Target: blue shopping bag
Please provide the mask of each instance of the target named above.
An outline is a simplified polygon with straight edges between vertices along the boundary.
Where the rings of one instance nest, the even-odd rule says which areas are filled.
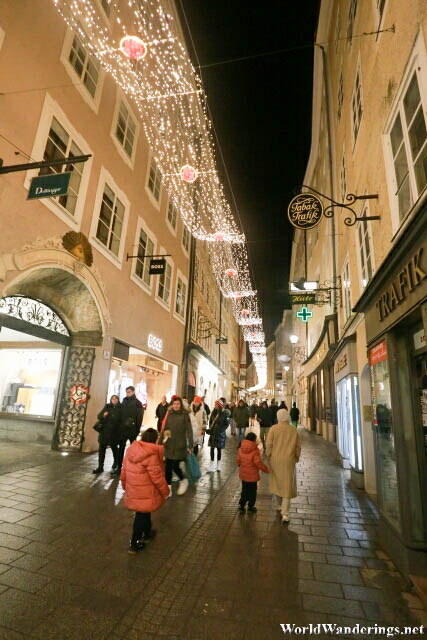
[[[198,462],[196,457],[193,453],[186,458],[186,467],[188,479],[191,484],[195,484],[200,478],[201,474]]]

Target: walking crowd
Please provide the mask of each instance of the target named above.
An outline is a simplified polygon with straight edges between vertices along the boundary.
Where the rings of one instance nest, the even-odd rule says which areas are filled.
[[[300,456],[300,442],[298,434],[299,411],[295,403],[289,412],[284,401],[279,406],[273,398],[270,405],[264,400],[259,407],[255,402],[250,406],[242,399],[229,403],[223,398],[216,399],[212,412],[203,397],[195,396],[190,404],[186,398],[172,396],[170,404],[164,395],[156,409],[157,429],[149,428],[141,430],[144,412],[143,404],[136,398],[134,386],[129,386],[122,401],[114,394],[98,415],[98,421],[94,427],[99,435],[98,467],[92,473],[97,474],[103,473],[106,450],[110,446],[113,456],[112,478],[119,476],[125,493],[124,502],[126,507],[135,513],[129,553],[134,554],[140,551],[155,537],[156,531],[152,528],[151,514],[161,508],[172,494],[172,482],[174,473],[179,482],[176,495],[182,495],[187,491],[190,479],[194,483],[200,476],[197,457],[207,434],[210,457],[209,473],[222,471],[222,452],[226,445],[227,430],[230,426],[231,436],[236,438],[238,451],[236,460],[242,485],[239,512],[256,512],[257,483],[260,479],[260,471],[269,474],[269,485],[274,507],[280,514],[283,523],[289,522],[290,500],[297,496],[295,466]],[[258,421],[260,429],[260,439],[254,430]],[[131,444],[126,451],[127,440]],[[265,458],[263,462],[261,448]]]

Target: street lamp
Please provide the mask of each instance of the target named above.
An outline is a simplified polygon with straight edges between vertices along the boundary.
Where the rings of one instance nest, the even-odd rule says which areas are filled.
[[[298,343],[299,339],[300,338],[296,335],[290,335],[289,340],[290,338],[291,343],[295,345],[296,344]]]

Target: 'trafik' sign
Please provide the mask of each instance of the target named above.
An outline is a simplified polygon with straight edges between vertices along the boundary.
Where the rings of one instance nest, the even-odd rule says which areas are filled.
[[[288,216],[289,220],[293,226],[301,230],[307,230],[313,228],[319,224],[323,216],[323,205],[319,198],[311,193],[303,193],[294,197],[289,204],[288,209]]]

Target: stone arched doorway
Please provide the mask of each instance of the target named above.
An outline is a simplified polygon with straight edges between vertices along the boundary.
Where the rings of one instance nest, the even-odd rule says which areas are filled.
[[[31,340],[42,339],[44,352],[53,353],[52,344],[61,345],[61,364],[54,409],[51,414],[51,440],[53,448],[69,451],[81,451],[84,440],[87,401],[80,403],[72,397],[72,389],[76,387],[83,391],[88,388],[87,398],[90,392],[96,348],[102,345],[105,327],[108,323],[108,309],[98,283],[89,269],[71,258],[73,264],[60,266],[49,264],[26,270],[6,285],[3,290],[3,306],[9,301],[9,313],[0,313],[0,326],[23,332]],[[26,418],[27,436],[31,437],[32,429],[39,441],[46,441],[48,432],[46,425],[50,420],[28,414]],[[33,323],[29,322],[29,316],[19,317],[18,306],[21,310],[25,307],[33,309]],[[51,329],[60,327],[61,321],[63,329],[63,336]],[[54,324],[46,324],[46,317],[56,318]],[[45,430],[39,429],[44,422]],[[0,417],[5,420],[3,412]]]

